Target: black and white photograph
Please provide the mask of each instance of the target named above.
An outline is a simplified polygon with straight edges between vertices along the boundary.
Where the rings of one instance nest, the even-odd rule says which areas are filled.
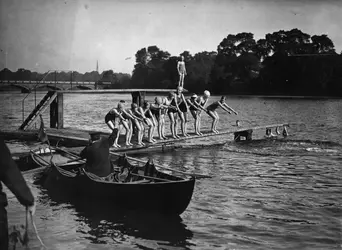
[[[0,250],[30,249],[73,250],[93,249],[192,250],[342,250],[342,0],[0,0]]]

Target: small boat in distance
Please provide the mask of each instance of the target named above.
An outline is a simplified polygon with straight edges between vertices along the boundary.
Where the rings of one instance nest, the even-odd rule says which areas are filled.
[[[165,214],[180,215],[185,211],[191,200],[195,183],[195,178],[186,178],[165,173],[157,170],[151,160],[142,166],[131,164],[125,155],[112,160],[113,172],[105,178],[99,177],[85,170],[85,161],[79,159],[77,155],[56,147],[47,150],[41,150],[31,151],[31,156],[37,167],[43,170],[38,178],[38,182],[45,188],[53,193],[57,192],[71,200],[81,198],[89,199],[89,204],[94,205],[96,201],[105,201],[107,205],[112,205],[117,208],[154,211]]]

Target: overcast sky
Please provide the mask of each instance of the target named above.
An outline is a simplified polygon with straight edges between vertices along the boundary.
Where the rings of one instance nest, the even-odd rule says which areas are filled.
[[[229,34],[235,34],[241,32],[252,32],[256,39],[264,38],[266,34],[282,29],[287,30],[298,28],[304,32],[313,35],[327,34],[333,40],[337,52],[342,51],[342,0],[198,0],[194,1],[190,0],[83,0],[0,0],[0,69],[4,68],[6,63],[8,68],[15,72],[18,68],[25,68],[34,71],[44,72],[50,69],[76,70],[82,73],[96,69],[96,63],[98,59],[100,73],[104,70],[112,69],[116,72],[131,73],[135,62],[135,53],[142,48],[152,45],[156,45],[161,49],[167,51],[174,57],[186,50],[193,54],[203,51],[216,51],[218,44]]]

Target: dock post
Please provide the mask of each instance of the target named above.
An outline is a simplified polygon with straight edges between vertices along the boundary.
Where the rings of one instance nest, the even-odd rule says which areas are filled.
[[[63,93],[58,93],[56,98],[50,105],[50,128],[57,128],[59,129],[64,127],[63,114],[64,110],[63,109]]]
[[[135,91],[137,92],[132,92],[132,102],[138,104],[138,106],[142,106],[145,100],[145,92],[143,91]]]
[[[50,105],[50,128],[57,128],[57,111],[58,107],[57,102],[57,98],[56,96],[55,100],[52,101]]]
[[[253,130],[252,129],[248,129],[250,130],[246,130],[237,132],[234,133],[234,141],[237,142],[241,141],[241,137],[244,137],[246,141],[251,141],[252,139],[252,134]]]
[[[59,129],[64,127],[64,122],[63,117],[64,112],[63,105],[64,101],[63,100],[64,98],[63,93],[58,93],[57,96],[57,128]]]

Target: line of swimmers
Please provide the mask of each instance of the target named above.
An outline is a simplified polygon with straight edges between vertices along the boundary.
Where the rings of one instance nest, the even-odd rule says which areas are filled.
[[[180,120],[182,136],[188,137],[187,131],[188,111],[192,114],[194,121],[195,134],[202,135],[201,131],[201,115],[202,111],[208,114],[213,120],[211,128],[211,132],[218,133],[217,126],[219,119],[216,109],[220,107],[230,114],[233,113],[237,115],[237,112],[225,103],[225,96],[222,96],[220,100],[212,103],[206,107],[210,96],[210,92],[206,90],[201,97],[194,94],[186,100],[182,92],[183,88],[179,86],[176,90],[176,93],[170,91],[167,97],[155,97],[155,103],[150,103],[146,100],[140,108],[136,103],[132,103],[130,108],[126,110],[125,101],[120,101],[117,106],[117,107],[110,110],[105,117],[105,122],[112,131],[117,133],[113,146],[119,149],[120,145],[118,144],[119,134],[119,129],[120,125],[123,125],[126,131],[125,146],[132,146],[131,140],[133,133],[133,126],[135,126],[138,135],[137,139],[137,143],[140,147],[145,145],[142,140],[144,133],[144,128],[148,127],[148,143],[154,143],[157,141],[152,137],[156,128],[157,128],[159,139],[163,140],[167,139],[165,135],[165,116],[167,113],[170,120],[170,128],[172,138],[177,139],[181,137],[177,134],[178,128],[178,116]]]

